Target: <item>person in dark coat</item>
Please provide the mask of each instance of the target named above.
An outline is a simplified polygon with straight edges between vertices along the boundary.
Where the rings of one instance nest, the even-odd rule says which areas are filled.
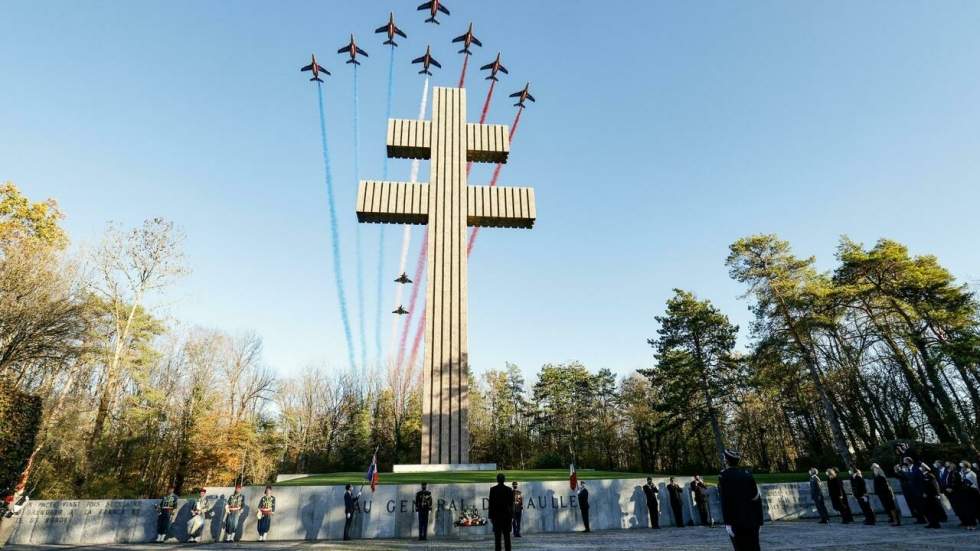
[[[422,482],[420,491],[416,492],[414,504],[418,516],[419,534],[419,541],[427,540],[428,519],[433,507],[432,493],[427,488],[427,483]]]
[[[922,475],[923,483],[923,497],[925,513],[928,523],[926,528],[936,529],[941,528],[941,524],[944,513],[941,498],[942,493],[937,478],[930,468],[923,462],[919,467]]]
[[[709,517],[708,504],[707,487],[699,475],[694,475],[693,479],[690,484],[690,487],[694,502],[699,514],[701,526],[709,526]]]
[[[718,488],[722,503],[722,512],[727,532],[736,551],[760,551],[759,532],[763,523],[763,514],[761,494],[751,473],[747,470],[738,468],[741,456],[733,450],[725,450],[724,455],[728,466],[719,476]]]
[[[828,491],[832,506],[841,516],[842,524],[848,524],[853,521],[853,517],[849,505],[846,492],[843,485],[843,481],[838,477],[838,471],[834,468],[829,468],[826,472],[828,479],[827,483]]]
[[[590,511],[589,494],[584,482],[579,482],[578,498],[579,508],[581,512],[585,533],[591,532],[590,526],[589,509]]]
[[[345,523],[344,527],[343,540],[351,540],[350,531],[353,521],[355,512],[357,509],[360,492],[356,495],[353,493],[351,484],[347,484],[345,487],[344,502],[345,500]]]
[[[513,516],[512,526],[513,528],[513,535],[516,539],[521,537],[521,523],[524,506],[524,502],[522,493],[518,488],[518,484],[515,480],[512,484],[512,488],[514,497]]]
[[[893,469],[896,477],[899,480],[902,493],[905,499],[906,505],[909,509],[911,516],[912,516],[918,519],[920,514],[915,507],[915,501],[912,497],[912,491],[910,481],[910,476],[907,468],[901,464],[896,464]]]
[[[980,489],[977,488],[976,482],[977,478],[968,461],[961,461],[958,473],[959,485],[956,491],[956,497],[960,504],[961,517],[964,527],[968,530],[975,530],[977,526],[978,507],[980,509]]]
[[[820,516],[820,520],[819,523],[826,524],[829,522],[829,516],[821,489],[819,476],[817,468],[810,468],[809,472],[810,476],[810,489],[811,497]]]
[[[490,519],[493,526],[495,545],[495,551],[501,551],[501,541],[503,540],[505,551],[511,551],[511,534],[514,511],[514,494],[512,489],[506,486],[504,473],[498,473],[496,478],[497,484],[490,489],[488,506]]]
[[[913,458],[910,456],[903,457],[903,463],[906,467],[909,478],[909,487],[910,493],[906,495],[906,499],[912,503],[917,514],[917,519],[916,524],[925,524],[928,513],[925,499],[924,498],[924,484],[923,473],[919,464],[913,462]]]
[[[870,504],[870,498],[868,494],[866,482],[861,471],[855,467],[850,470],[851,476],[851,490],[858,503],[865,518],[864,525],[874,525],[876,522],[875,514]]]
[[[647,483],[643,486],[643,490],[645,497],[650,519],[650,528],[659,529],[659,514],[660,510],[658,497],[659,491],[657,487],[653,482],[651,477],[647,477]]]
[[[901,523],[901,514],[898,508],[893,489],[889,483],[884,471],[877,463],[872,463],[872,470],[874,474],[873,485],[874,491],[889,518],[890,525],[898,527]]]
[[[681,486],[677,484],[674,478],[670,477],[667,489],[669,496],[669,503],[671,507],[676,527],[683,527],[684,523],[682,501],[682,494],[683,490]]]

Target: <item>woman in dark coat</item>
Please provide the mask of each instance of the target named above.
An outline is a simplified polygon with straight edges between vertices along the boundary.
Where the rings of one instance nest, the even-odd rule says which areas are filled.
[[[980,491],[975,484],[976,476],[973,472],[968,462],[964,461],[960,463],[960,468],[954,479],[957,483],[953,496],[957,501],[959,505],[959,512],[962,523],[967,530],[975,530],[977,525],[978,506],[980,508]]]
[[[844,489],[843,482],[838,476],[838,471],[834,468],[829,468],[826,472],[828,479],[827,483],[829,496],[830,496],[832,507],[840,513],[843,525],[853,522],[853,517],[848,502],[846,493]]]
[[[873,483],[874,491],[888,516],[892,526],[898,526],[901,522],[901,516],[898,509],[893,489],[889,483],[884,471],[877,463],[871,464],[874,477]]]
[[[927,528],[941,528],[941,519],[945,513],[943,507],[940,497],[942,493],[937,478],[930,468],[924,462],[920,466],[923,478],[923,484],[925,515],[928,521]]]

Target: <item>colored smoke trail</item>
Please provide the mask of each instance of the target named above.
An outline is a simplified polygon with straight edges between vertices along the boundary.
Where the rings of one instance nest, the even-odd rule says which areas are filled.
[[[384,263],[385,224],[379,224],[379,233],[376,284],[375,343],[377,361],[381,362],[383,358],[382,354],[381,333]],[[387,94],[385,120],[386,126],[391,114],[393,91],[393,77],[394,55],[395,45],[390,45]],[[388,180],[389,159],[386,153],[383,160],[382,180]]]
[[[509,141],[512,142],[518,126],[524,108],[520,107],[518,110],[509,132]],[[480,228],[478,226],[473,228],[470,234],[467,247],[467,255],[471,254]],[[496,186],[496,185],[503,163],[498,163],[495,167],[489,186],[492,187]]]
[[[424,309],[417,325],[416,331],[409,357],[409,363],[406,365],[414,366],[417,359],[418,352],[424,331],[426,313]]]
[[[351,369],[355,370],[355,364],[353,348],[353,339],[349,319],[343,281],[341,260],[339,244],[340,240],[333,189],[333,182],[328,151],[328,146],[322,90],[322,85],[317,82],[317,95],[319,114],[319,118],[326,189],[327,193],[329,219],[332,241],[331,245],[336,288],[338,297],[338,301]]]
[[[458,86],[459,88],[463,88],[464,86],[466,73],[468,64],[468,60],[470,56],[469,54],[464,54],[464,63],[462,67],[461,73]]]
[[[357,286],[356,290],[359,321],[359,337],[361,357],[361,366],[362,374],[367,368],[366,336],[365,323],[363,258],[362,249],[360,224],[357,224],[355,231],[355,253]],[[354,127],[353,150],[353,167],[355,179],[355,185],[359,185],[359,116],[358,67],[355,63],[353,67],[354,74],[353,79],[353,117]]]
[[[411,225],[405,224],[403,228],[403,233],[398,274],[406,273],[407,260],[411,239]],[[418,119],[424,119],[428,99],[429,77],[427,76],[424,81],[423,91],[419,109]],[[389,349],[393,350],[397,333],[398,316],[392,316],[390,343]],[[420,165],[420,159],[414,159],[411,165],[410,182],[417,182]],[[402,293],[405,285],[396,284],[394,304],[396,308],[402,304]],[[396,365],[400,367],[404,352],[405,345],[403,337],[398,356],[399,360]],[[419,273],[413,279],[413,294],[421,283]],[[412,316],[411,309],[408,316]]]

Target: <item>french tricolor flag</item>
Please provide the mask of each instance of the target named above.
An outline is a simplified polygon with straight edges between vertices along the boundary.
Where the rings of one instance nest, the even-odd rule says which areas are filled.
[[[577,489],[578,482],[576,470],[574,464],[570,464],[570,468],[569,481],[570,486],[573,491]]]
[[[365,479],[369,481],[372,493],[375,492],[378,482],[379,478],[379,474],[377,464],[377,450],[376,450],[373,457],[371,464],[366,474]]]

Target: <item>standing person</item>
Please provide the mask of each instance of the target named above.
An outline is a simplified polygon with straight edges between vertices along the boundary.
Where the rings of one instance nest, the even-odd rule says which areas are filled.
[[[267,484],[264,491],[264,495],[260,498],[258,506],[258,518],[257,529],[259,536],[259,541],[265,541],[268,533],[271,527],[271,519],[276,509],[276,498],[271,494],[272,486]]]
[[[680,485],[675,481],[674,477],[670,477],[667,487],[669,498],[669,503],[671,507],[676,527],[684,527],[682,500],[682,493],[683,491]]]
[[[905,498],[906,504],[909,509],[911,516],[919,518],[920,513],[915,507],[915,501],[913,498],[913,491],[910,482],[910,476],[907,468],[901,464],[896,464],[893,469],[895,475],[899,480],[902,491],[902,494]]]
[[[591,532],[590,527],[589,510],[590,506],[589,501],[589,493],[584,482],[579,482],[578,500],[584,526],[584,532]]]
[[[958,498],[963,516],[962,521],[967,530],[975,530],[977,525],[978,507],[980,507],[980,490],[977,486],[977,479],[976,475],[972,470],[969,462],[964,460],[960,464],[960,470],[959,477],[961,482],[958,491]]]
[[[843,524],[848,524],[853,521],[853,517],[849,505],[846,492],[843,485],[843,481],[838,477],[838,471],[834,468],[828,468],[826,472],[828,479],[827,483],[828,487],[828,492],[831,502],[833,508],[840,513]]]
[[[888,516],[891,526],[899,526],[901,523],[901,514],[898,508],[893,489],[889,483],[883,469],[876,463],[872,463],[873,476],[873,485],[874,491]]]
[[[703,526],[709,526],[709,516],[707,498],[707,488],[703,481],[699,475],[694,475],[693,479],[690,485],[691,492],[700,518],[700,524]]]
[[[168,487],[168,493],[160,501],[156,506],[158,512],[157,527],[157,535],[156,542],[164,542],[168,533],[172,517],[172,513],[176,508],[178,497],[175,493],[175,487],[172,485]]]
[[[244,497],[241,493],[242,486],[240,483],[236,483],[233,494],[228,499],[225,507],[226,513],[224,525],[225,535],[224,542],[233,541],[237,531],[238,523],[241,511],[244,505]]]
[[[811,497],[820,516],[820,524],[829,524],[829,516],[822,493],[818,471],[817,469],[811,467],[809,471],[810,477],[810,487]]]
[[[490,489],[488,506],[490,519],[493,525],[495,547],[495,551],[501,551],[501,539],[503,542],[505,551],[511,551],[511,540],[510,535],[514,514],[514,491],[506,486],[504,473],[498,473],[496,477],[497,484]]]
[[[916,524],[925,524],[927,515],[926,504],[924,497],[924,482],[923,473],[920,464],[915,464],[911,456],[904,456],[903,461],[909,477],[909,487],[910,493],[906,495],[907,500],[911,499],[910,503],[914,504],[914,508],[916,512]]]
[[[865,518],[864,525],[874,525],[876,522],[875,514],[871,507],[866,482],[861,471],[855,467],[850,469],[851,477],[851,489],[854,496],[858,502],[860,508]]]
[[[344,497],[345,507],[345,523],[344,527],[343,540],[351,540],[350,531],[353,523],[354,515],[358,508],[358,503],[360,495],[360,492],[355,495],[350,484],[346,484]]]
[[[516,538],[521,538],[521,522],[524,505],[522,492],[518,488],[518,484],[515,480],[512,484],[512,488],[514,497],[513,508],[513,523],[512,521],[513,535]]]
[[[190,542],[198,543],[204,528],[205,523],[205,519],[209,517],[212,507],[207,501],[206,488],[200,488],[198,497],[191,506],[191,517],[188,521],[187,528],[188,537]]]
[[[961,470],[950,462],[946,462],[946,468],[949,473],[945,487],[940,480],[940,487],[948,500],[955,515],[960,521],[960,526],[965,527],[966,525],[965,519],[967,514],[962,510],[963,500],[961,499],[963,496],[962,489],[964,485],[964,479]]]
[[[645,495],[647,506],[650,518],[650,527],[654,529],[659,529],[659,504],[658,497],[659,491],[657,487],[653,482],[651,477],[647,477],[647,482],[643,487],[643,491]]]
[[[427,483],[423,482],[420,489],[415,496],[415,508],[417,512],[419,528],[418,527],[419,539],[421,541],[427,540],[428,518],[433,506],[432,496],[431,492],[427,489]]]
[[[721,472],[718,485],[722,503],[722,512],[727,532],[736,551],[760,551],[759,532],[763,523],[763,515],[761,495],[752,474],[747,470],[738,468],[740,457],[737,451],[725,449],[724,454],[727,468]]]
[[[928,523],[926,528],[936,529],[941,528],[941,524],[944,514],[941,498],[941,491],[938,480],[935,475],[924,462],[919,467],[923,481],[923,497],[925,513]]]

